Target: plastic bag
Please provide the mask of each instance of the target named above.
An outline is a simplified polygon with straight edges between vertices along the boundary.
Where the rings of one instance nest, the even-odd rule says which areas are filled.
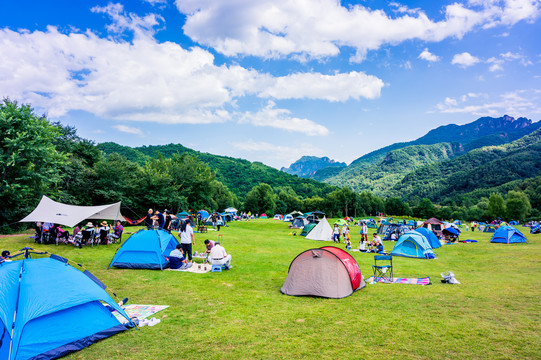
[[[461,283],[457,280],[456,279],[454,273],[450,271],[446,271],[448,272],[441,273],[442,278],[444,278],[440,281],[443,283],[455,284],[459,284]]]

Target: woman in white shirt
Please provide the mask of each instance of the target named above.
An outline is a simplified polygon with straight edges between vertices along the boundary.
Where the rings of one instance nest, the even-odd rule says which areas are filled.
[[[195,246],[195,240],[193,230],[190,224],[189,218],[186,220],[180,222],[179,235],[181,240],[180,242],[184,255],[188,257],[188,262],[191,263],[192,261],[192,247]]]

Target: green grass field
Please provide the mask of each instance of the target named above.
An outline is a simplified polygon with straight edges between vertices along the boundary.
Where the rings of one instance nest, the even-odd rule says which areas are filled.
[[[224,238],[223,244],[233,258],[234,269],[220,273],[199,274],[165,271],[106,269],[118,246],[113,245],[79,249],[66,245],[38,247],[81,263],[123,298],[128,297],[131,304],[171,305],[168,309],[156,314],[162,321],[157,326],[128,330],[66,357],[70,359],[214,359],[364,359],[373,358],[398,359],[541,359],[540,313],[541,307],[541,235],[530,235],[527,228],[518,227],[528,238],[529,244],[511,245],[489,244],[491,234],[475,232],[461,235],[461,239],[474,238],[479,243],[448,245],[436,250],[437,260],[394,258],[394,272],[397,277],[431,277],[431,286],[384,284],[369,285],[345,299],[330,299],[285,296],[280,293],[290,263],[302,250],[332,244],[307,240],[299,236],[291,236],[285,222],[271,220],[257,220],[248,222],[235,222],[220,231]],[[1,238],[1,249],[14,251],[34,243],[25,236]],[[352,252],[365,278],[370,277],[373,254]],[[218,240],[218,231],[196,235],[196,251],[202,251],[204,239]],[[440,273],[451,270],[462,285],[442,284]],[[352,242],[355,246],[360,238],[358,227],[352,227]],[[385,249],[390,251],[394,243],[385,242]],[[124,232],[135,232],[135,228],[127,228]]]

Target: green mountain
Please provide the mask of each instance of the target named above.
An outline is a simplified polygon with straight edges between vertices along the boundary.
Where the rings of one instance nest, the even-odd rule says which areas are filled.
[[[371,190],[377,195],[389,195],[391,188],[409,173],[424,166],[447,160],[484,146],[505,144],[531,133],[541,127],[541,122],[534,123],[530,120],[525,118],[515,119],[506,115],[500,118],[483,117],[471,123],[463,125],[450,125],[442,126],[430,131],[419,139],[410,142],[396,143],[372,152],[357,159],[348,166],[339,170],[331,170],[324,169],[315,173],[311,178],[338,186],[347,186],[356,191]]]
[[[176,153],[189,153],[208,165],[216,173],[216,178],[238,196],[243,197],[255,186],[261,183],[266,183],[277,189],[291,187],[300,198],[319,196],[323,197],[328,193],[336,189],[333,185],[324,184],[312,179],[299,178],[258,162],[251,162],[241,159],[199,152],[185,147],[179,144],[171,144],[159,146],[145,146],[133,148],[110,142],[98,144],[98,148],[106,154],[119,153],[131,161],[142,164],[159,154],[167,158]]]
[[[483,196],[488,196],[493,192],[500,192],[512,190],[526,179],[538,176],[541,172],[541,128],[532,133],[510,143],[497,146],[489,146],[473,150],[463,155],[450,160],[421,167],[407,175],[391,189],[390,193],[400,196],[407,200],[426,197],[434,201],[445,203],[454,199],[468,197],[472,199],[478,199]]]
[[[334,168],[338,168],[345,167],[346,163],[341,162],[337,162],[327,157],[304,156],[292,164],[291,164],[289,168],[282,167],[280,170],[292,175],[296,175],[300,177],[310,177],[318,171],[329,167]]]

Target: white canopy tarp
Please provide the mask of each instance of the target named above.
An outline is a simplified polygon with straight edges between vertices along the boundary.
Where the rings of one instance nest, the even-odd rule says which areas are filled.
[[[326,218],[327,217],[323,217],[315,227],[307,234],[306,239],[324,241],[332,241],[333,231]]]
[[[47,222],[59,224],[72,227],[86,219],[118,220],[125,221],[120,211],[121,202],[107,205],[95,206],[80,206],[64,204],[54,201],[44,195],[36,208],[20,222]]]

